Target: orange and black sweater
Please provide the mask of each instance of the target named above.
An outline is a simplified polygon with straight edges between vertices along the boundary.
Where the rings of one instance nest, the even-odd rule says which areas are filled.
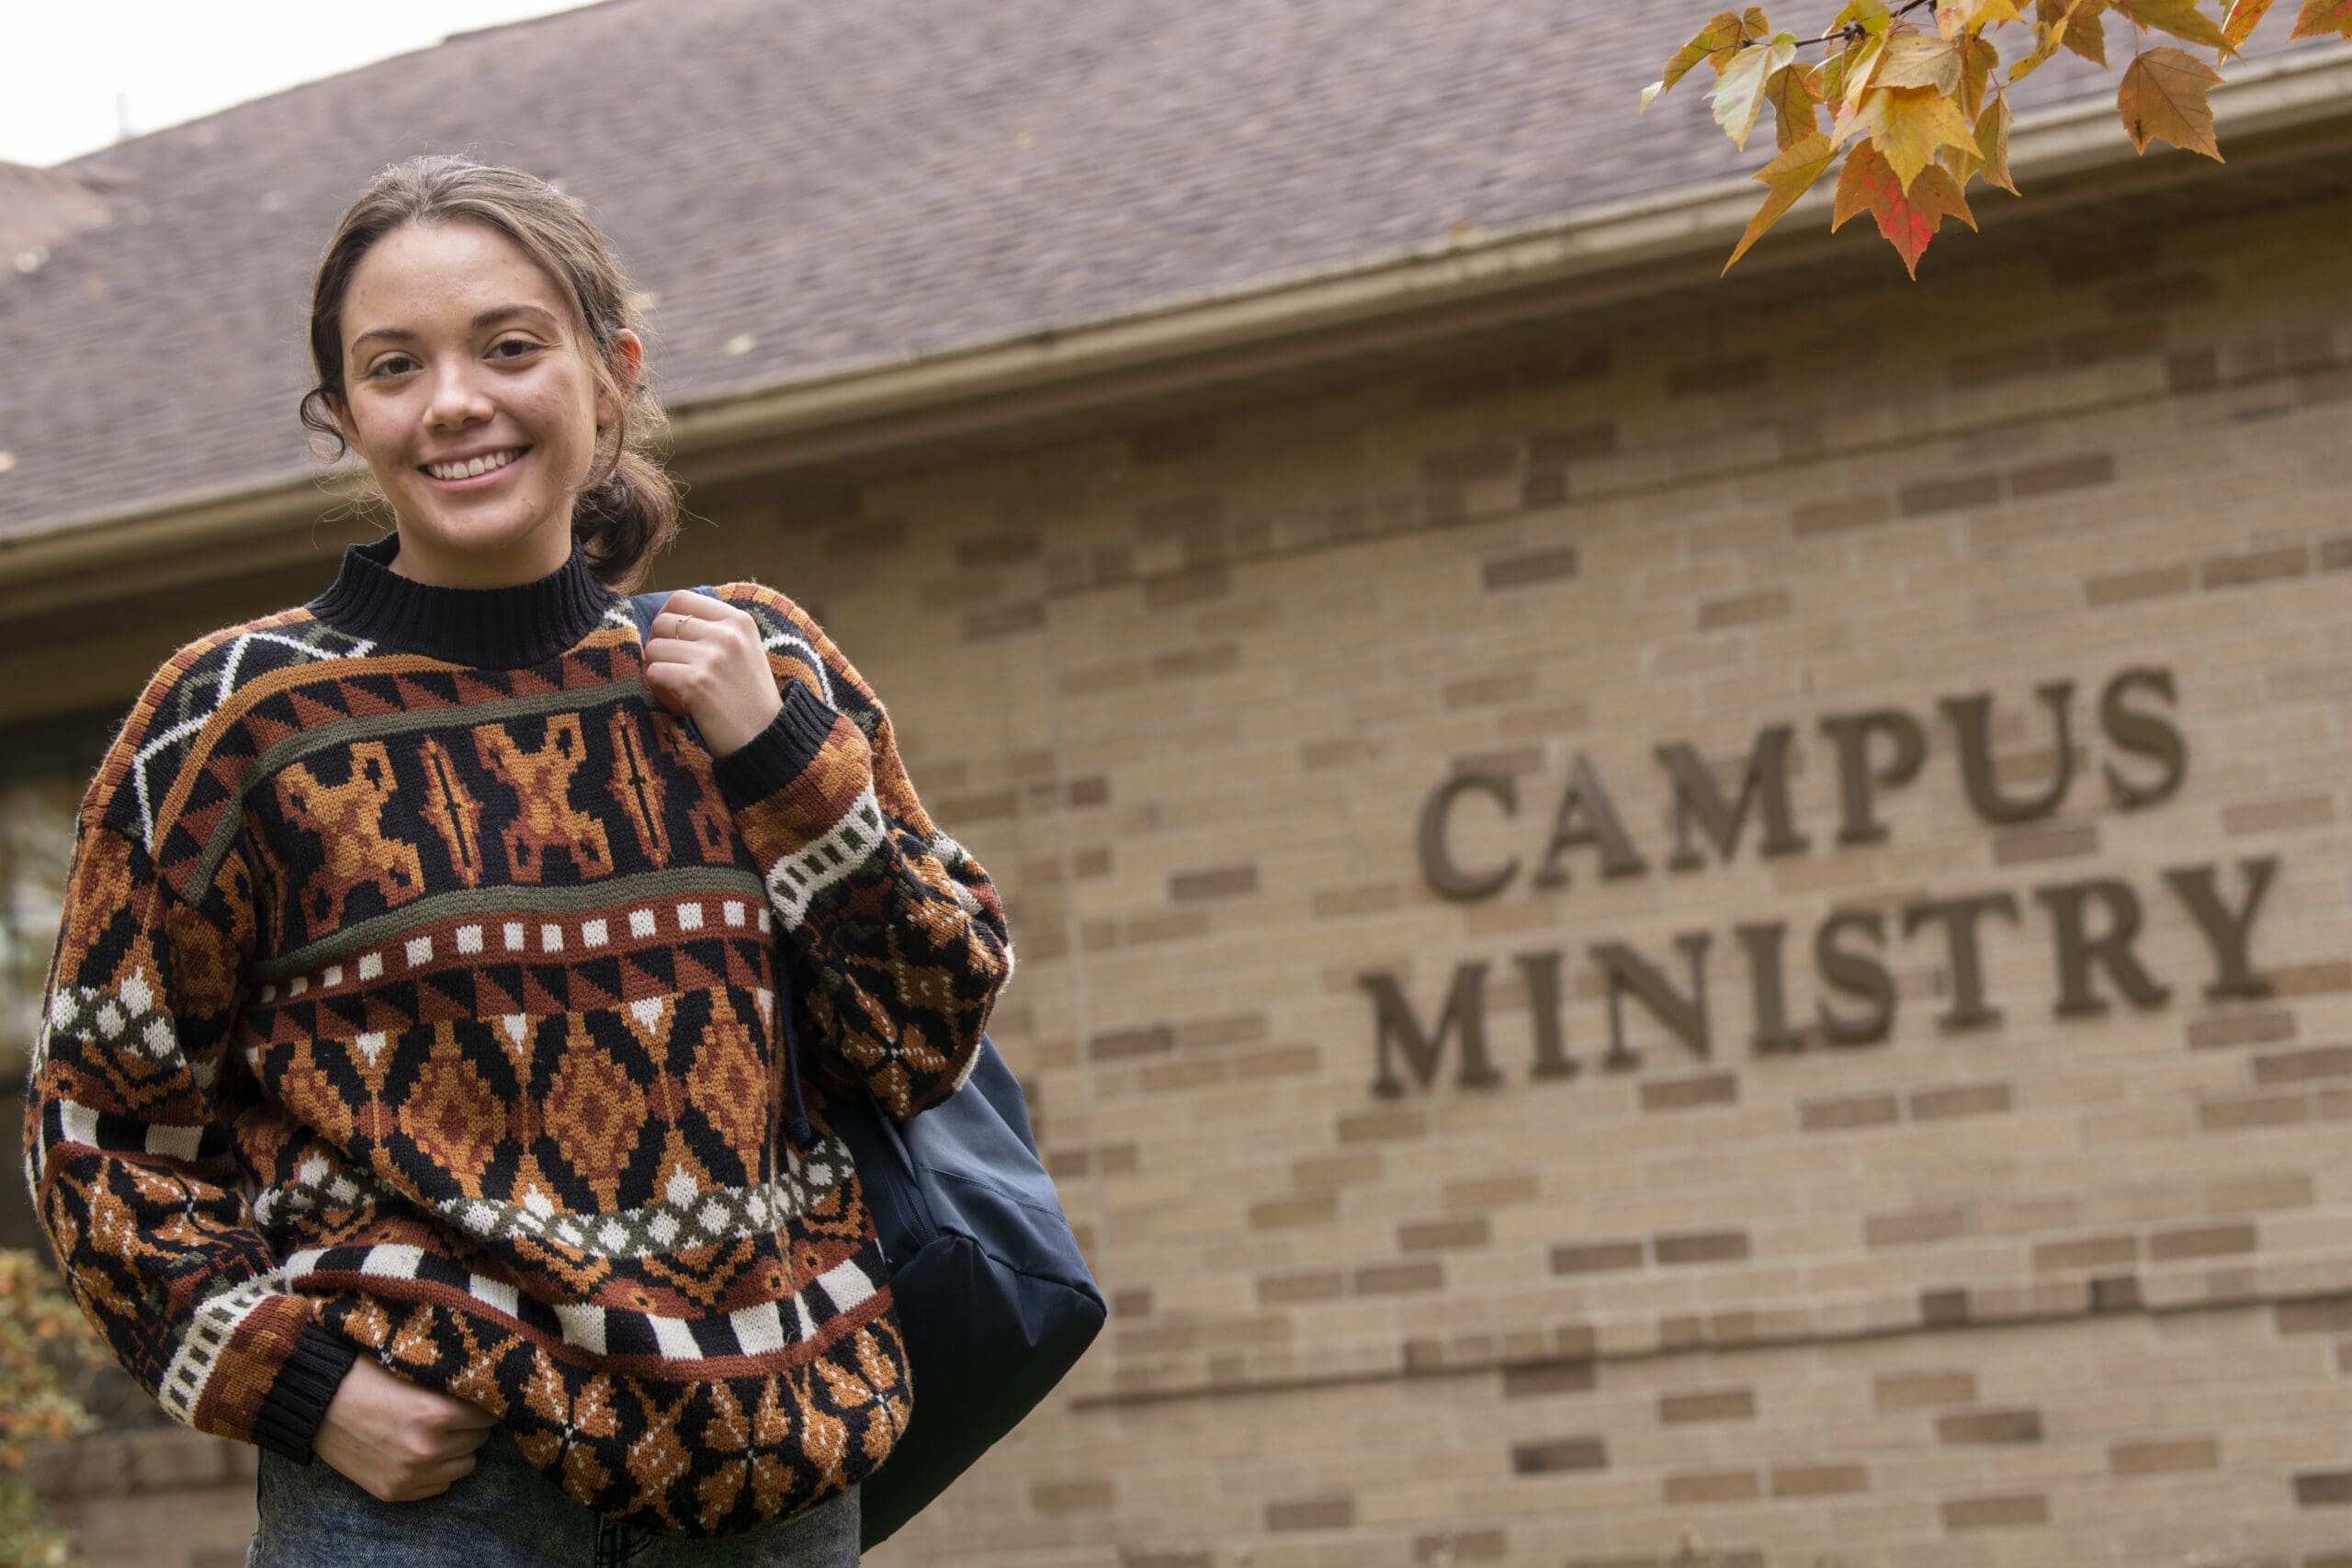
[[[84,799],[29,1084],[25,1163],[37,1210],[82,1304],[128,1369],[179,1422],[308,1461],[311,1434],[355,1354],[496,1414],[529,1459],[581,1503],[618,1519],[698,1535],[729,1534],[798,1510],[864,1478],[888,1457],[915,1400],[874,1227],[826,1106],[867,1091],[889,1116],[910,1119],[963,1084],[1014,956],[999,896],[982,865],[929,819],[903,771],[883,705],[819,626],[786,594],[749,580],[715,590],[757,622],[785,705],[756,739],[716,760],[648,692],[628,601],[596,581],[581,552],[540,581],[487,591],[425,586],[390,570],[398,536],[347,547],[334,585],[310,604],[209,634],[166,660],[130,712]]]

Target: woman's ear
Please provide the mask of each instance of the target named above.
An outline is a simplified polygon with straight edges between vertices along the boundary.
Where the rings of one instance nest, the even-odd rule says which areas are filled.
[[[347,406],[340,396],[332,392],[323,395],[323,401],[332,420],[347,446],[356,446]]]
[[[618,420],[622,410],[634,399],[642,372],[643,346],[640,338],[632,331],[624,327],[616,333],[607,358],[607,367],[619,391],[617,402],[600,387],[596,401],[596,419],[600,430]]]

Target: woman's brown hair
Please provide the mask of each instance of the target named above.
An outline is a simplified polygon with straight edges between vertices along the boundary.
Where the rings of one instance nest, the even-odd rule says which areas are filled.
[[[384,170],[346,209],[323,254],[314,282],[308,338],[317,380],[299,405],[301,423],[334,443],[328,460],[339,459],[349,447],[327,400],[346,399],[341,344],[342,308],[352,276],[371,245],[405,224],[466,218],[490,226],[518,245],[573,304],[592,351],[586,355],[594,377],[622,409],[614,425],[597,433],[598,469],[576,496],[571,529],[598,581],[615,589],[633,589],[652,558],[673,540],[679,529],[678,487],[647,448],[664,418],[641,373],[625,388],[614,374],[615,340],[623,329],[650,337],[627,282],[581,201],[532,175],[450,154],[415,156]]]

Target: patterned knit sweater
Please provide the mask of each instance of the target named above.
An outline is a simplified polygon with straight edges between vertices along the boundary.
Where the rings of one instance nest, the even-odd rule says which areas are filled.
[[[581,552],[539,581],[484,591],[426,586],[389,570],[398,535],[347,548],[334,585],[311,604],[212,633],[175,653],[138,698],[85,796],[29,1085],[25,1165],[36,1208],[84,1306],[130,1372],[182,1423],[310,1461],[311,1434],[355,1354],[496,1414],[529,1460],[578,1501],[619,1520],[696,1535],[726,1535],[796,1512],[859,1481],[887,1460],[914,1405],[884,1263],[852,1162],[824,1108],[860,1092],[905,1121],[961,1087],[1014,958],[998,893],[980,864],[930,821],[901,767],[886,710],[843,655],[789,597],[750,580],[715,590],[757,622],[785,705],[756,739],[716,760],[649,693],[628,601],[597,582]]]

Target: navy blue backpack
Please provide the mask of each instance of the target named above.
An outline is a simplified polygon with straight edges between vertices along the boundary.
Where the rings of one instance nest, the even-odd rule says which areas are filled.
[[[977,1062],[962,1089],[904,1123],[894,1121],[867,1095],[830,1103],[828,1119],[850,1148],[890,1272],[895,1310],[911,1364],[915,1413],[887,1461],[861,1486],[861,1550],[879,1544],[920,1511],[1028,1414],[1074,1365],[1097,1336],[1108,1314],[1036,1150],[1023,1090],[985,1032]],[[787,963],[776,964],[789,1080],[797,1099],[798,1079],[791,1066],[793,998]],[[641,637],[672,590],[631,596]]]

